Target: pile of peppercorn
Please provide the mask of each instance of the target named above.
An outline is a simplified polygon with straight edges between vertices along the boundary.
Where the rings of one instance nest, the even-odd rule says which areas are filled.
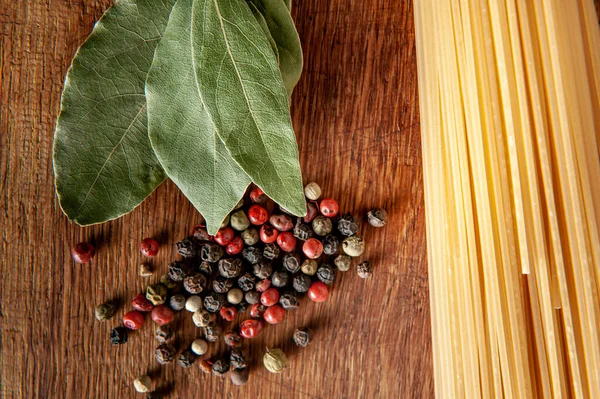
[[[250,339],[260,334],[266,323],[275,324],[284,320],[287,311],[296,310],[300,305],[300,298],[305,295],[315,302],[323,302],[329,297],[329,287],[335,280],[337,271],[345,272],[351,268],[353,258],[359,257],[366,248],[363,239],[358,233],[360,227],[357,218],[349,214],[339,216],[338,202],[331,198],[320,199],[322,191],[316,183],[310,183],[304,188],[307,199],[307,216],[294,217],[275,204],[257,186],[250,190],[224,221],[215,236],[209,235],[203,223],[194,227],[190,235],[175,244],[181,259],[172,262],[159,282],[148,286],[145,293],[136,295],[132,304],[133,309],[123,316],[123,327],[114,328],[110,334],[111,343],[120,344],[127,342],[127,330],[138,330],[144,321],[144,313],[151,312],[151,318],[158,325],[155,336],[160,345],[154,350],[158,363],[165,364],[175,360],[177,350],[169,343],[173,333],[170,325],[175,313],[184,309],[191,311],[194,324],[201,329],[203,339],[197,339],[178,356],[178,363],[185,368],[190,367],[198,357],[207,353],[209,342],[217,342],[221,337],[231,349],[229,356],[215,361],[206,359],[200,362],[201,370],[222,376],[231,369],[230,378],[236,385],[244,384],[248,378],[247,363],[243,352],[239,349],[242,339]],[[370,224],[377,227],[385,226],[387,215],[383,209],[374,209],[367,216]],[[146,256],[156,256],[160,245],[153,238],[142,240],[141,251]],[[250,317],[228,333],[223,335],[223,326],[234,320],[238,313],[244,312],[249,308]],[[99,321],[112,317],[115,310],[111,303],[104,303],[95,310]],[[299,346],[307,346],[309,334],[307,329],[299,329],[293,339]],[[365,278],[371,274],[371,265],[367,260],[355,266],[359,276]],[[136,379],[136,390],[149,391],[147,375]],[[278,352],[272,351],[265,355],[270,365]],[[149,273],[143,266],[139,273]],[[271,372],[277,368],[267,367]]]

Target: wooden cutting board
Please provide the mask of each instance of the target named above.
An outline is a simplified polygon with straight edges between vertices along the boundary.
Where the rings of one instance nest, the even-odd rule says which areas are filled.
[[[175,255],[172,243],[184,237],[199,216],[173,183],[165,183],[132,213],[116,221],[84,229],[70,223],[61,212],[54,194],[51,157],[53,134],[63,80],[73,54],[111,1],[105,0],[1,0],[0,9],[1,52],[0,189],[1,270],[0,321],[2,351],[0,388],[2,398],[138,398],[131,383],[136,376],[149,372],[171,398],[405,398],[433,396],[431,339],[428,295],[414,31],[412,1],[295,0],[293,12],[305,50],[304,75],[293,97],[292,109],[305,181],[317,181],[327,194],[339,200],[341,209],[363,217],[370,207],[386,207],[391,220],[384,229],[362,226],[368,245],[366,256],[375,263],[373,278],[360,280],[354,271],[339,275],[329,301],[318,305],[303,299],[301,309],[289,313],[284,323],[266,328],[260,337],[246,344],[254,363],[247,386],[235,387],[228,380],[202,374],[197,366],[184,370],[175,363],[159,368],[154,359],[153,325],[149,321],[122,347],[111,346],[108,335],[135,294],[142,291],[148,282],[136,274],[141,257],[137,248],[142,237],[157,237],[164,245],[152,265],[162,274]],[[257,361],[267,347],[282,347],[289,355],[291,366],[279,375],[269,374]],[[82,240],[94,241],[98,252],[91,265],[75,265],[70,257],[70,247]],[[118,298],[124,303],[114,320],[100,324],[94,317],[94,306],[110,298]],[[188,312],[177,316],[177,345],[182,349],[197,336]],[[300,351],[290,340],[294,328],[310,324],[316,331],[315,343]],[[224,352],[223,345],[211,349],[212,355]]]

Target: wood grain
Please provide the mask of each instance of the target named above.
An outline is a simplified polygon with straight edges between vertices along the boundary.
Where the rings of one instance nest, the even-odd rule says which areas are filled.
[[[1,289],[0,293],[1,385],[2,398],[136,398],[131,382],[138,375],[150,372],[159,387],[173,398],[208,397],[255,398],[387,398],[432,397],[433,389],[428,297],[414,33],[411,1],[295,0],[294,14],[305,50],[305,73],[295,93],[292,108],[305,180],[319,182],[327,195],[339,198],[341,209],[363,216],[368,208],[382,205],[392,217],[386,229],[362,228],[369,245],[365,256],[376,264],[373,278],[361,281],[353,271],[343,274],[336,282],[329,302],[317,305],[304,299],[300,310],[290,313],[283,324],[268,327],[258,339],[246,344],[254,362],[249,384],[237,388],[227,380],[202,374],[197,366],[185,371],[176,364],[158,368],[152,354],[155,347],[152,323],[148,322],[124,346],[113,347],[107,337],[128,306],[121,307],[115,319],[102,324],[94,319],[94,305],[115,297],[126,304],[149,283],[137,275],[140,239],[151,235],[164,243],[160,255],[151,263],[161,274],[175,255],[171,244],[185,235],[198,219],[198,214],[173,183],[166,182],[134,212],[118,220],[85,229],[72,224],[62,214],[54,194],[51,155],[53,132],[64,77],[72,56],[111,1],[107,0],[0,0],[0,29],[2,40],[1,122],[0,127]],[[266,347],[280,346],[290,355],[291,367],[280,375],[269,374],[257,361]],[[82,240],[94,241],[98,252],[91,265],[75,265],[70,258],[70,247]],[[317,330],[314,344],[300,351],[289,341],[294,328],[308,324]],[[177,318],[179,348],[189,344],[197,332],[188,314],[181,314]],[[223,346],[211,348],[211,354],[223,353]]]

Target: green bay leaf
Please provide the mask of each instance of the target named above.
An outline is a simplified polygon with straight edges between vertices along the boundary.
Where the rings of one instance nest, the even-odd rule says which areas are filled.
[[[243,195],[251,180],[233,159],[219,137],[213,121],[204,104],[195,75],[191,39],[192,20],[191,13],[194,0],[178,0],[172,11],[163,37],[156,50],[153,62],[147,77],[146,94],[148,106],[150,140],[155,151],[168,176],[173,180],[191,202],[202,214],[206,220],[209,233],[215,234],[223,220]]]
[[[279,51],[276,43],[272,36],[267,23],[261,11],[257,8],[255,4],[248,0],[247,3],[260,26],[265,36],[269,42],[278,62],[279,62]]]
[[[148,138],[146,102],[144,92],[145,78],[151,64],[154,51],[165,29],[170,12],[175,0],[120,0],[107,11],[96,25],[86,42],[79,49],[67,74],[61,100],[61,109],[55,132],[53,161],[55,176],[55,185],[61,208],[70,219],[81,225],[98,223],[113,219],[129,212],[142,202],[166,177],[153,151]]]
[[[192,12],[192,43],[194,54],[194,68],[200,91],[220,137],[231,155],[256,184],[271,198],[293,214],[303,215],[307,212],[303,192],[297,145],[289,111],[288,97],[276,59],[258,23],[244,0],[194,0]]]

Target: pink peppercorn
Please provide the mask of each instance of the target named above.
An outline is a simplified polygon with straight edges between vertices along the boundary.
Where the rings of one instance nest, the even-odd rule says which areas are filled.
[[[225,246],[230,243],[233,239],[235,235],[235,234],[234,230],[230,227],[223,227],[225,228],[220,228],[217,233],[214,237],[215,242],[216,242],[220,245]]]
[[[276,324],[282,321],[285,317],[285,311],[282,306],[278,305],[274,305],[270,307],[265,310],[263,317],[265,321],[271,324]]]
[[[230,255],[235,255],[239,254],[242,250],[244,245],[243,239],[241,237],[237,236],[228,244],[227,244],[226,248],[226,252]]]
[[[323,302],[327,300],[329,293],[329,291],[327,287],[324,283],[320,281],[315,281],[317,282],[313,282],[308,291],[309,298],[315,302]]]
[[[260,240],[267,244],[272,243],[276,241],[279,234],[279,232],[270,225],[264,225],[261,227],[260,232]]]
[[[256,283],[255,287],[257,292],[263,292],[267,290],[271,285],[271,280],[269,279],[264,279]]]
[[[153,310],[154,309],[154,305],[147,299],[145,295],[141,294],[137,294],[134,298],[132,302],[132,307],[136,310],[140,312],[149,312]]]
[[[250,195],[249,195],[252,202],[260,204],[266,202],[267,198],[268,197],[264,194],[263,190],[258,187],[255,187],[255,188],[251,190]]]
[[[313,203],[311,202],[307,202],[307,213],[305,217],[304,215],[304,222],[309,223],[317,216],[318,212],[317,206]]]
[[[320,206],[320,210],[321,214],[325,216],[330,218],[335,217],[338,213],[339,209],[338,204],[334,199],[330,198],[326,198],[321,201]]]
[[[230,306],[228,307],[222,307],[220,310],[220,314],[223,319],[227,321],[233,321],[233,320],[237,314],[237,310],[235,306]]]
[[[134,310],[127,313],[123,316],[123,323],[128,329],[135,330],[139,329],[143,324],[144,322],[144,318],[143,314],[138,311]]]
[[[72,249],[71,253],[73,260],[77,263],[89,263],[95,254],[95,250],[94,246],[90,243],[86,242],[80,242]]]
[[[261,294],[261,296],[260,300],[263,305],[268,307],[269,306],[275,305],[279,300],[280,295],[277,289],[273,288],[269,288]]]
[[[248,211],[248,217],[251,223],[255,225],[261,225],[267,222],[269,216],[266,209],[258,205],[252,205]]]
[[[252,305],[250,309],[250,313],[251,317],[256,318],[261,318],[263,315],[266,309],[267,308],[263,305],[258,303]]]
[[[154,257],[158,254],[159,248],[159,244],[155,239],[151,238],[146,238],[140,242],[140,250],[143,255],[149,257]]]
[[[287,231],[280,233],[277,237],[277,243],[282,250],[286,252],[291,252],[295,249],[296,243],[296,239],[293,235],[293,234]]]
[[[264,326],[264,324],[262,321],[254,319],[250,319],[245,321],[240,324],[240,335],[245,338],[253,338],[257,336],[262,330]]]
[[[308,238],[303,245],[303,251],[306,256],[311,259],[316,259],[320,257],[323,252],[323,244],[318,240],[314,238]]]
[[[168,306],[164,305],[159,305],[152,310],[151,317],[153,321],[160,325],[165,325],[169,323],[173,320],[174,316],[174,312]]]

